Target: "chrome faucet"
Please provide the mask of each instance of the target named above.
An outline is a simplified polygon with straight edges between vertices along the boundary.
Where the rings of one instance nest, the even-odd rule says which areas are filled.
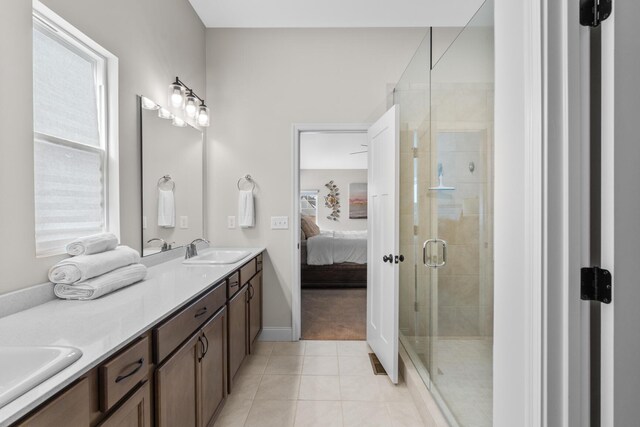
[[[209,244],[209,241],[205,239],[202,238],[198,238],[194,240],[191,243],[186,246],[185,259],[190,259],[188,258],[194,257],[198,255],[196,243],[201,242],[205,242],[203,243]]]
[[[162,242],[161,251],[163,252],[169,250],[171,250],[174,243],[174,242],[169,243],[164,240],[165,239],[159,238],[153,238],[149,240],[148,239],[147,243],[152,243],[150,242],[158,241]]]

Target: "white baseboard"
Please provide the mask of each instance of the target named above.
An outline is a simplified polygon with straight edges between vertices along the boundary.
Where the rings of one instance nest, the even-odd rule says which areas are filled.
[[[263,327],[263,329],[258,339],[258,340],[263,341],[292,341],[292,327]]]

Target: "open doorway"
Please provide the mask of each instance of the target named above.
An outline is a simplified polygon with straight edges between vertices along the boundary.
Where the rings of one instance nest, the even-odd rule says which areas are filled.
[[[296,218],[298,255],[294,263],[297,295],[300,311],[294,310],[294,324],[299,326],[299,338],[309,340],[366,340],[367,263],[367,129],[366,125],[331,127],[327,125],[298,131],[294,137],[297,150],[295,170],[297,183],[295,193]]]

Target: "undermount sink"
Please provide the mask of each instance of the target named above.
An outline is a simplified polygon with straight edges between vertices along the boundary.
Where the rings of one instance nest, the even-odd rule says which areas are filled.
[[[215,249],[211,250],[206,250],[200,255],[187,259],[183,261],[184,264],[207,265],[212,265],[233,264],[238,262],[250,255],[250,251],[236,250],[218,250]]]
[[[78,349],[73,347],[45,346],[0,346],[0,408],[51,377],[72,364],[82,356],[82,352]]]

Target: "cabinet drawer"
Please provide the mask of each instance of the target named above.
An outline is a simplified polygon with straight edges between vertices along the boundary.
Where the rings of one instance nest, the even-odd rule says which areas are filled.
[[[49,401],[45,406],[40,408],[32,415],[25,420],[18,423],[18,427],[57,427],[61,426],[70,427],[85,427],[89,425],[90,421],[90,389],[88,380],[85,377]]]
[[[241,285],[244,285],[249,282],[250,279],[255,275],[256,271],[256,259],[254,258],[242,267],[241,266],[240,273]]]
[[[256,258],[256,268],[257,272],[262,271],[263,267],[263,254],[259,254]]]
[[[230,276],[227,280],[227,298],[232,298],[240,289],[240,276],[239,272],[236,272]]]
[[[101,366],[99,369],[99,379],[100,411],[105,412],[108,410],[137,385],[147,376],[149,368],[149,341],[147,337],[144,337]]]
[[[163,324],[154,330],[154,357],[157,364],[163,360],[200,327],[226,303],[226,290],[225,281],[216,285],[216,287],[194,302],[189,305]]]

